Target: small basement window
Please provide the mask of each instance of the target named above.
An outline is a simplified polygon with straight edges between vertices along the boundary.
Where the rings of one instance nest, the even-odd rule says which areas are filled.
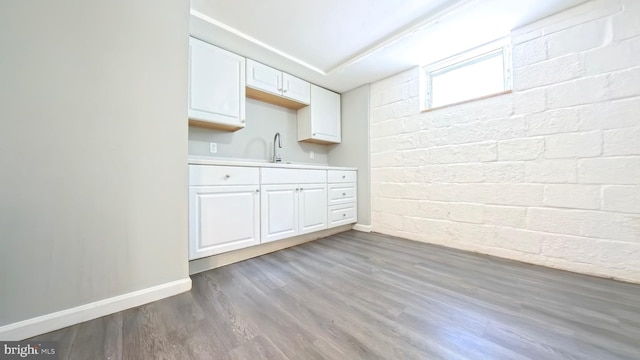
[[[512,90],[511,67],[511,53],[508,39],[503,39],[465,52],[448,59],[423,67],[423,93],[424,97],[423,110],[435,108],[504,93]]]

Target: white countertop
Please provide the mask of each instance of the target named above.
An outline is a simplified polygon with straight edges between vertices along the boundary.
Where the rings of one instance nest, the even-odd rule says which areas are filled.
[[[268,167],[279,168],[309,169],[326,170],[358,170],[354,167],[341,167],[331,166],[324,164],[286,163],[288,162],[280,163],[273,163],[265,161],[249,159],[237,159],[221,158],[198,156],[190,156],[188,159],[188,164],[195,165],[209,165],[232,166]]]

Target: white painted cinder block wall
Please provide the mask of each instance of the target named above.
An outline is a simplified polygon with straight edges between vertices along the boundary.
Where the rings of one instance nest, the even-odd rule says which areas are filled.
[[[514,92],[510,94],[422,113],[419,109],[419,72],[417,68],[380,81],[371,85],[372,223],[373,231],[578,272],[640,282],[640,1],[592,1],[513,32]]]

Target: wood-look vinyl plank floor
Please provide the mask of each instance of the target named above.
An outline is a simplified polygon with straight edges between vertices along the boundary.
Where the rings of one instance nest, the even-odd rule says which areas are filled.
[[[351,231],[192,276],[193,289],[189,292],[39,336],[33,340],[59,340],[59,359],[248,359],[531,359],[640,359],[640,286],[567,272],[380,235]]]

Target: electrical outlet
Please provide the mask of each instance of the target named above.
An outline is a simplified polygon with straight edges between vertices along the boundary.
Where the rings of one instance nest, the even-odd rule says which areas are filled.
[[[210,145],[210,153],[217,153],[217,143],[215,143],[211,142]]]
[[[315,158],[315,154],[314,151],[310,151],[309,155],[310,159],[314,159]]]

